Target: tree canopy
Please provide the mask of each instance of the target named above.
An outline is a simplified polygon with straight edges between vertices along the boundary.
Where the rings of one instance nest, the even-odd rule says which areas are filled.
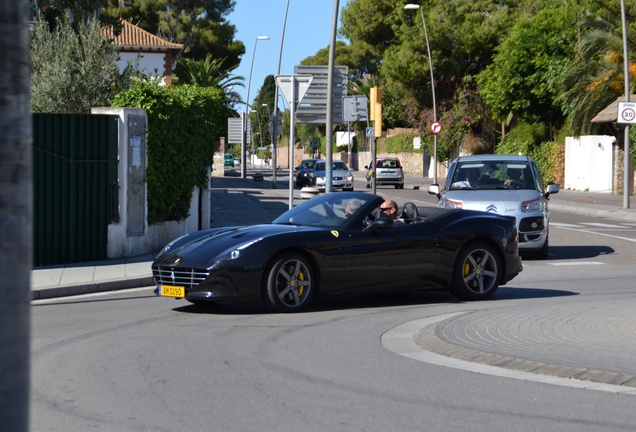
[[[30,56],[32,69],[31,88],[32,111],[37,112],[66,113],[89,113],[92,107],[109,106],[112,98],[119,92],[132,86],[132,76],[135,71],[132,65],[121,75],[116,61],[119,55],[116,47],[100,34],[101,24],[95,18],[87,25],[80,21],[75,30],[66,15],[58,18],[53,30],[41,14],[37,14],[32,32]]]

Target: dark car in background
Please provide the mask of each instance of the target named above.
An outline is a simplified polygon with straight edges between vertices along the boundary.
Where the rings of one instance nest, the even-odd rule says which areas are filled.
[[[311,159],[303,159],[295,169],[296,173],[296,177],[295,184],[298,188],[315,186],[315,168],[316,162],[321,159],[309,158]]]
[[[385,157],[376,159],[376,169],[368,168],[366,176],[366,188],[370,188],[374,175],[376,185],[392,185],[397,189],[404,189],[404,175],[399,158]]]

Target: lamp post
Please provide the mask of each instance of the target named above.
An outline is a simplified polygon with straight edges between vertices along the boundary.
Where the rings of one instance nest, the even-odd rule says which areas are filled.
[[[269,36],[257,36],[254,47],[248,83],[247,93],[245,105],[246,105],[242,125],[242,132],[241,155],[241,177],[246,179],[246,152],[247,130],[247,119],[249,104],[249,97],[251,82],[251,80],[254,62],[257,44],[259,40],[269,40]]]
[[[277,168],[277,135],[275,130],[272,139],[272,165],[273,175],[272,188],[276,190],[277,186],[276,170]],[[277,71],[276,76],[280,75],[283,48],[285,32],[290,0],[287,0],[283,24],[279,54]],[[277,81],[275,79],[275,91],[274,98],[273,115],[276,116],[278,112],[278,103],[279,89]],[[291,160],[290,162],[290,183],[291,181]],[[293,146],[293,143],[289,144]]]
[[[623,208],[630,208],[630,203],[629,199],[630,191],[629,176],[630,159],[630,124],[627,124],[624,131],[624,178],[623,185],[624,189],[623,194]],[[625,7],[625,1],[621,0],[621,13],[623,42],[624,70],[625,101],[630,102],[630,90],[629,67],[628,45],[627,36],[627,27]]]
[[[424,17],[423,12],[419,5],[415,4],[408,4],[404,6],[404,9],[409,10],[420,10],[424,31],[425,35],[425,39],[427,47],[431,80],[432,92],[434,122],[438,121],[437,120],[436,113],[436,107],[435,86],[433,72],[433,67],[431,54],[429,42],[426,25]],[[437,184],[437,134],[434,134],[434,154],[433,158],[434,160],[433,171],[434,183]]]

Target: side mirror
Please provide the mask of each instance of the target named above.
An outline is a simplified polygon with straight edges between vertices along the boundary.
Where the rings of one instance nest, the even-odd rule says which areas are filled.
[[[546,190],[545,195],[544,193],[545,198],[549,198],[549,195],[554,194],[559,192],[560,188],[558,184],[554,183],[549,183],[546,188]]]
[[[428,186],[428,193],[434,195],[436,195],[438,199],[441,199],[440,188],[438,184],[433,184]]]

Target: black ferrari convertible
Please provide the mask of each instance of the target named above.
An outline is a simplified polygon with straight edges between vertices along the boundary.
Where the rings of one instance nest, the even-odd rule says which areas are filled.
[[[401,212],[403,223],[378,216],[378,208],[384,199],[376,195],[358,192],[343,192],[319,195],[295,207],[268,224],[217,228],[190,233],[171,242],[158,254],[152,266],[153,275],[157,284],[156,295],[184,299],[196,304],[208,302],[263,301],[274,310],[286,312],[300,311],[316,296],[359,292],[434,289],[447,289],[460,300],[480,300],[488,298],[502,285],[514,278],[523,268],[518,250],[517,231],[514,218],[470,210],[419,207],[407,202]]]

